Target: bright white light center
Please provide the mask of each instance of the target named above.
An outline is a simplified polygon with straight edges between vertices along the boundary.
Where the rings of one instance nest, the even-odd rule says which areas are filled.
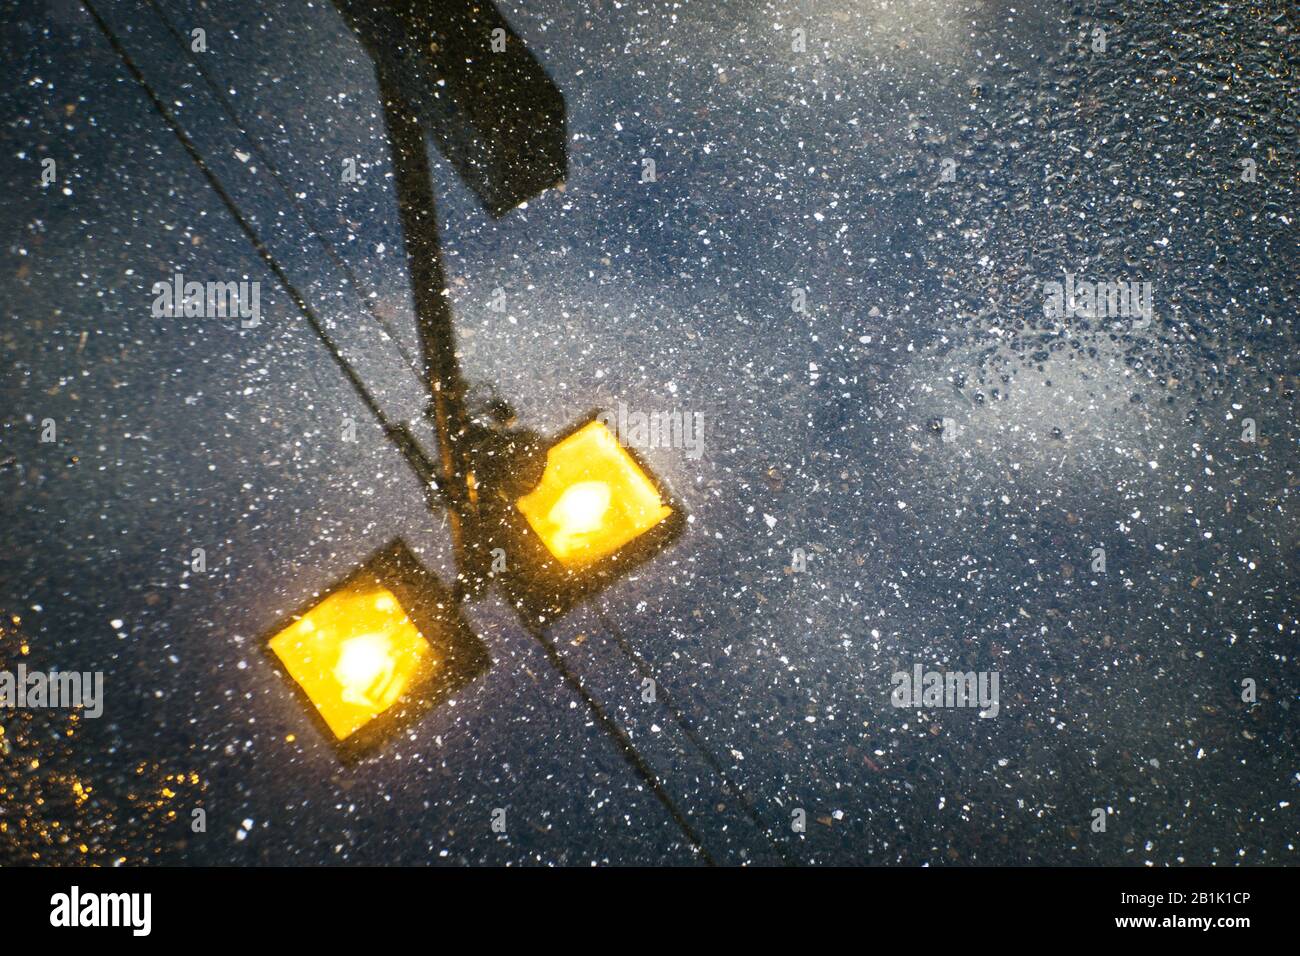
[[[342,644],[338,661],[333,672],[336,679],[343,688],[344,699],[356,703],[375,705],[383,702],[386,695],[387,685],[393,676],[394,664],[391,652],[391,643],[388,637],[379,633],[368,633],[351,638]]]
[[[559,527],[564,535],[578,535],[595,531],[601,527],[610,505],[611,493],[608,484],[598,481],[588,481],[575,484],[566,490],[556,502],[549,514],[549,520]]]

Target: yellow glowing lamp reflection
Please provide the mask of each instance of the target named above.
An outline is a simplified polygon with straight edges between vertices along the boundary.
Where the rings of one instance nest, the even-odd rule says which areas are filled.
[[[548,450],[546,469],[538,486],[515,503],[553,556],[569,567],[584,564],[610,555],[672,514],[652,482],[602,422],[593,421]]]
[[[405,691],[431,674],[438,664],[433,648],[412,622],[392,592],[386,588],[361,584],[333,593],[273,637],[268,644],[294,680],[299,684],[339,741],[348,737],[397,703]]]

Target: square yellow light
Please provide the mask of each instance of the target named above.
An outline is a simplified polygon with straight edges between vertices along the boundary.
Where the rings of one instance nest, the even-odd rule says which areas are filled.
[[[414,624],[392,591],[370,576],[364,576],[328,596],[274,636],[268,646],[311,701],[338,740],[345,739],[397,704],[407,690],[421,685],[440,665],[436,652]]]
[[[567,566],[579,566],[609,555],[649,530],[673,513],[671,508],[664,503],[654,484],[601,421],[593,421],[549,449],[544,475],[535,489],[515,503],[552,555]]]

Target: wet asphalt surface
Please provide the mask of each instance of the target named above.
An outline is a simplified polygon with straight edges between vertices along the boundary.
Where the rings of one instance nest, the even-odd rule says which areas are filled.
[[[332,4],[155,2],[124,12],[57,2],[5,9],[2,287],[0,666],[105,672],[105,716],[1,711],[0,862],[477,863],[1281,864],[1295,862],[1297,762],[1296,13],[1285,5],[840,3],[499,7],[566,101],[566,182],[495,219],[444,157],[430,153],[443,260],[464,375],[474,388],[507,398],[528,428],[555,435],[595,406],[702,413],[704,454],[659,447],[643,455],[691,519],[672,547],[536,635],[493,593],[463,610],[493,660],[488,672],[359,763],[341,763],[259,648],[273,624],[398,535],[446,582],[457,575],[447,524],[284,282],[308,293],[386,409],[420,407],[416,325],[385,128],[368,55]],[[151,316],[152,284],[173,275],[260,281],[262,324]],[[1043,286],[1064,276],[1152,282],[1153,320],[1045,316]],[[892,674],[914,668],[999,673],[1000,712],[892,706]],[[204,28],[208,51],[191,55],[182,39]],[[206,549],[207,573],[190,571],[194,547]]]

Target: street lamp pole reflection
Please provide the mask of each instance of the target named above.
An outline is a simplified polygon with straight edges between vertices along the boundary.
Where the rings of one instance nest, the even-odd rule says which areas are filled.
[[[644,535],[662,544],[679,528],[680,510],[667,503],[642,464],[635,460],[599,422],[588,420],[549,449],[540,435],[517,426],[509,406],[499,400],[474,408],[456,353],[453,317],[441,255],[426,136],[430,136],[491,215],[498,217],[563,180],[567,171],[565,104],[561,94],[499,12],[483,0],[334,0],[373,59],[392,153],[396,188],[430,400],[439,446],[438,481],[447,498],[458,572],[456,596],[474,597],[495,581],[530,623],[562,613],[594,586],[603,586],[617,568],[646,559],[653,551],[629,546]],[[494,552],[511,554],[509,570],[503,575],[492,570]]]
[[[563,181],[567,171],[565,107],[562,95],[492,3],[474,0],[334,0],[373,60],[392,154],[394,178],[433,419],[439,441],[439,483],[451,503],[449,519],[462,583],[482,580],[487,552],[477,545],[480,539],[478,489],[480,482],[472,460],[474,443],[467,401],[467,386],[456,355],[454,327],[441,253],[426,136],[430,136],[493,217],[499,217],[539,193]],[[509,421],[508,410],[497,419]]]

